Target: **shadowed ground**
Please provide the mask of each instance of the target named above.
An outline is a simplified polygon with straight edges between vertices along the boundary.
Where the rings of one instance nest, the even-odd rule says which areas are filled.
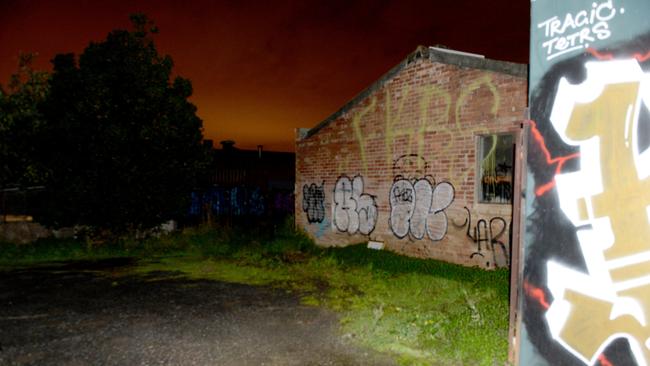
[[[159,273],[154,276],[123,276],[124,271],[132,264],[126,259],[89,262],[79,262],[62,265],[0,272],[0,364],[5,365],[322,365],[394,365],[390,359],[352,345],[337,333],[338,321],[334,314],[321,308],[301,305],[296,297],[281,290],[211,281],[190,280]]]

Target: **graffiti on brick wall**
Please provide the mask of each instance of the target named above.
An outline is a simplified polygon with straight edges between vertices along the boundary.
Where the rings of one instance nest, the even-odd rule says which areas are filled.
[[[361,128],[360,124],[363,117],[374,109],[377,103],[376,98],[373,98],[369,106],[366,107],[361,111],[354,116],[352,120],[352,125],[359,147],[359,153],[363,169],[364,174],[368,175],[368,170],[366,152],[366,144],[364,134]]]
[[[499,110],[501,99],[496,84],[491,75],[484,75],[466,84],[456,96],[437,84],[432,84],[416,88],[408,86],[392,96],[389,88],[385,88],[383,120],[374,125],[384,126],[378,135],[383,136],[383,141],[376,141],[384,145],[386,163],[391,164],[397,151],[424,157],[424,147],[432,142],[430,137],[433,133],[440,138],[436,148],[438,156],[458,156],[455,146],[455,138],[460,135],[470,136],[490,133],[483,123],[462,124],[464,110],[474,94],[483,93],[487,95],[486,109],[487,113],[483,114],[484,118],[496,118]],[[368,161],[365,150],[369,145],[369,134],[363,132],[362,125],[364,117],[377,106],[377,97],[373,97],[369,105],[353,116],[352,125],[359,149],[360,161],[364,174],[368,174]],[[462,159],[451,161],[444,174],[452,185],[458,185],[466,182],[473,167],[474,162],[468,157],[469,149]],[[418,113],[412,127],[397,127],[398,123],[410,118],[407,114],[411,108],[406,105],[417,105]]]
[[[496,267],[509,267],[510,258],[509,257],[509,246],[510,242],[509,235],[509,226],[507,222],[504,218],[496,216],[489,219],[480,219],[473,223],[471,211],[465,206],[467,216],[462,224],[458,224],[452,220],[452,224],[458,228],[462,228],[466,227],[466,234],[476,245],[476,249],[470,256],[471,259],[475,258],[483,261],[487,267],[493,266]]]
[[[329,220],[325,217],[324,220],[316,225],[316,229],[313,231],[316,238],[321,238],[330,228],[330,224]]]
[[[351,155],[349,154],[340,154],[335,157],[337,166],[336,171],[338,174],[343,175],[345,172],[350,171],[350,165]]]
[[[394,182],[390,191],[390,227],[394,235],[401,239],[409,235],[412,239],[422,240],[425,236],[434,241],[439,241],[446,235],[448,223],[446,214],[444,210],[450,205],[454,197],[454,190],[452,185],[446,182],[437,184],[427,179],[420,179],[413,182],[403,179]]]
[[[407,154],[399,157],[393,163],[392,170],[395,181],[401,179],[410,181],[414,181],[423,178],[433,178],[429,173],[430,168],[428,162],[421,155],[415,154]]]
[[[447,233],[448,220],[445,210],[454,200],[454,188],[449,182],[442,182],[436,185],[433,178],[427,174],[428,164],[423,158],[415,154],[408,154],[397,159],[393,165],[394,181],[389,192],[390,214],[389,223],[393,234],[399,238],[409,237],[416,240],[420,240],[426,237],[434,241],[440,241]]]
[[[325,184],[323,181],[319,187],[314,183],[303,185],[303,193],[302,210],[306,213],[308,222],[311,223],[322,223],[325,217],[325,209],[324,205],[325,199]]]
[[[376,201],[376,197],[364,192],[364,182],[362,177],[357,175],[352,179],[346,176],[340,176],[336,182],[333,194],[332,217],[333,225],[338,231],[352,234],[359,233],[365,235],[369,235],[374,229],[376,224],[378,212]]]

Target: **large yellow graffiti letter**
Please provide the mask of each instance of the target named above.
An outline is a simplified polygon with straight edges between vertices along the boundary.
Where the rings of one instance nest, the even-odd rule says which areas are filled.
[[[627,338],[638,365],[648,365],[650,360],[650,227],[648,218],[650,201],[649,155],[638,150],[638,117],[643,104],[650,102],[648,75],[644,74],[635,60],[586,63],[588,79],[581,85],[570,85],[565,79],[561,79],[551,116],[554,127],[566,143],[581,146],[580,171],[556,176],[560,206],[566,215],[578,229],[577,235],[588,270],[587,274],[576,271],[554,261],[548,261],[548,286],[555,298],[546,316],[553,337],[567,349],[587,364],[593,364],[602,351],[616,338]]]
[[[364,136],[361,129],[361,119],[369,112],[375,108],[376,102],[376,96],[372,100],[371,104],[353,117],[352,124],[359,147],[359,153],[361,158],[363,170],[365,175],[367,175],[366,145]]]

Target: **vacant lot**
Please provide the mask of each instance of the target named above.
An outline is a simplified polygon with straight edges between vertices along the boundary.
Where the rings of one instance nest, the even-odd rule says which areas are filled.
[[[0,318],[0,364],[7,365],[387,365],[394,364],[389,358],[350,344],[338,332],[338,320],[335,314],[322,308],[301,305],[297,297],[277,289],[213,281],[166,278],[170,273],[158,273],[153,276],[134,276],[123,274],[133,268],[129,260],[104,260],[33,269],[2,272]]]
[[[505,364],[507,349],[508,313],[508,273],[504,271],[489,272],[428,260],[420,260],[367,249],[362,245],[326,250],[316,248],[301,234],[286,228],[267,233],[226,229],[202,228],[158,239],[140,240],[121,240],[105,243],[48,241],[25,247],[4,245],[0,254],[0,268],[4,266],[0,312],[1,342],[0,363],[42,364],[44,360],[56,360],[70,364],[112,363],[117,364],[287,364],[342,365],[399,363],[405,365],[484,365]],[[91,259],[95,261],[72,264],[51,264],[53,260]],[[102,257],[123,257],[119,260],[96,261]]]

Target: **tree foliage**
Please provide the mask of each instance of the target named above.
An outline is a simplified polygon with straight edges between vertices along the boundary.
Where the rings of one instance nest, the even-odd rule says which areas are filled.
[[[44,122],[38,106],[46,97],[48,93],[48,73],[43,71],[36,71],[31,67],[36,54],[19,54],[18,71],[11,76],[7,88],[0,87],[0,188],[13,187],[25,187],[41,184],[47,179],[47,170],[37,156],[38,132],[43,126]]]
[[[152,227],[166,220],[180,216],[186,212],[191,191],[195,186],[198,175],[205,166],[207,155],[202,145],[202,121],[196,116],[196,107],[188,101],[192,88],[190,81],[179,77],[171,79],[173,63],[171,57],[159,55],[151,36],[158,31],[144,15],[131,16],[134,30],[113,30],[104,41],[90,44],[77,59],[73,54],[59,54],[52,60],[54,68],[49,84],[50,92],[40,108],[47,123],[41,131],[43,137],[40,144],[41,158],[50,171],[46,209],[38,221],[55,226],[79,224],[120,231]]]

